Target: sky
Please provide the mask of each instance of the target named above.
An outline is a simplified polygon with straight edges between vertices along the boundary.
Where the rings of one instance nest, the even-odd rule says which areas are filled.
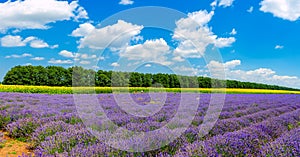
[[[2,81],[7,71],[18,65],[33,65],[70,67],[76,65],[97,70],[135,71],[149,73],[174,73],[182,75],[202,76],[279,85],[296,88],[300,88],[300,72],[298,68],[300,59],[299,45],[300,27],[300,0],[253,0],[249,1],[239,0],[188,0],[184,1],[174,0],[110,0],[104,1],[80,0],[76,1],[52,0],[30,0],[6,1],[0,0],[0,81]]]

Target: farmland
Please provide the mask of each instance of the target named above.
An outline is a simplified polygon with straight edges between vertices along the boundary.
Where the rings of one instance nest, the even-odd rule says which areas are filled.
[[[151,92],[126,94],[121,92],[117,94],[108,93],[104,94],[80,94],[76,95],[59,92],[62,88],[69,92],[71,88],[64,87],[58,88],[49,94],[30,94],[31,87],[23,86],[24,93],[0,93],[0,127],[11,138],[28,144],[28,151],[38,156],[69,156],[73,157],[100,156],[224,156],[299,156],[300,122],[300,96],[296,94],[263,94],[268,92],[264,91],[259,94],[226,94],[224,105],[211,111],[209,107],[217,104],[210,104],[212,97],[224,94],[201,94],[192,92],[176,93],[172,92],[164,93]],[[118,149],[108,143],[106,138],[106,131],[113,131],[116,126],[135,132],[150,132],[158,130],[166,125],[170,131],[184,129],[180,135],[169,143],[158,143],[145,152],[134,152],[140,147],[134,144],[134,136],[123,134],[117,139],[123,147],[132,146],[132,152]],[[135,116],[126,112],[122,107],[135,103],[140,106],[147,107],[151,110],[156,110],[161,105],[160,111],[146,117]],[[205,134],[201,134],[201,125],[211,122],[204,119],[208,111],[218,115],[218,119],[211,129]],[[19,92],[21,91],[10,91],[16,86],[1,86],[1,91]],[[167,139],[161,134],[156,134],[150,138],[155,138],[162,142]],[[114,126],[102,119],[104,115],[116,125]],[[95,98],[98,102],[94,106],[87,104]],[[141,142],[146,145],[149,139],[145,138]],[[188,121],[190,113],[194,113],[192,120]],[[147,90],[139,87],[132,91]],[[181,109],[181,105],[189,107]],[[194,107],[196,112],[190,111]],[[130,96],[131,101],[125,96]],[[232,88],[226,90],[231,92]],[[46,89],[44,86],[39,88]],[[117,101],[119,97],[121,101]],[[240,90],[235,91],[244,92]]]

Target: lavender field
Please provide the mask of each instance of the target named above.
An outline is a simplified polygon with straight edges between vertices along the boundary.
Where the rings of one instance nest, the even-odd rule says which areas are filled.
[[[117,126],[130,130],[140,132],[150,132],[159,129],[172,121],[178,110],[183,95],[179,93],[167,93],[163,105],[158,112],[147,117],[139,117],[126,113],[115,100],[115,95],[111,94],[101,94],[96,96],[103,111],[86,109],[85,113],[79,115],[77,112],[81,106],[75,104],[73,95],[24,94],[14,93],[0,93],[0,129],[8,133],[11,138],[23,141],[30,145],[28,149],[37,157],[47,156],[80,157],[125,156],[222,156],[300,156],[300,95],[252,94],[227,94],[223,108],[217,121],[211,130],[202,137],[200,127],[204,120],[204,117],[209,107],[210,101],[212,94],[201,94],[185,93],[185,97],[196,100],[198,106],[194,116],[188,127],[180,136],[170,143],[163,145],[160,148],[145,152],[134,152],[119,150],[109,145],[99,136],[94,136],[97,131],[104,131],[112,128],[98,117],[105,115]],[[149,93],[129,94],[134,101],[141,106],[155,106],[149,109],[155,109],[160,102],[161,93],[152,93],[152,97]],[[182,127],[179,122],[174,125],[168,125],[169,129],[174,130]],[[86,116],[92,118],[92,125],[86,124],[91,121],[85,121]],[[137,141],[124,140],[124,145]],[[81,98],[89,99],[90,95],[81,95]],[[131,102],[124,99],[122,99],[123,105]],[[155,138],[165,138],[158,134]],[[121,97],[125,94],[117,94]],[[190,101],[186,103],[191,103],[195,101]],[[187,110],[186,114],[191,114]],[[26,153],[22,156],[28,156]]]

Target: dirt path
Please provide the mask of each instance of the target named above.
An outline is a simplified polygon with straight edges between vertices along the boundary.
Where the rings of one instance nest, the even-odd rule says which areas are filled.
[[[1,145],[4,147],[0,148],[0,157],[17,157],[22,155],[22,153],[26,154],[30,154],[30,152],[25,148],[29,145],[26,143],[22,142],[9,138],[5,132],[4,140],[6,141]]]

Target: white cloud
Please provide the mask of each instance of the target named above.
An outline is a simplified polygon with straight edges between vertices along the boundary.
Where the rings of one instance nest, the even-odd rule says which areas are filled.
[[[56,48],[59,46],[57,45],[51,46],[47,44],[47,43],[40,39],[36,37],[31,36],[24,39],[20,36],[16,36],[8,35],[1,38],[1,46],[4,47],[19,47],[26,46],[28,44],[33,48]]]
[[[15,54],[4,57],[6,58],[19,58],[32,57],[32,55],[27,53],[23,53],[25,54],[19,55]]]
[[[16,1],[8,1],[0,4],[0,10],[3,10],[0,13],[0,32],[4,32],[11,28],[20,30],[25,29],[46,29],[50,27],[48,24],[50,23],[54,23],[57,21],[72,20],[70,19],[78,20],[79,18],[83,18],[88,19],[87,14],[85,10],[80,5],[79,7],[78,1],[73,1],[68,4],[68,1],[46,0],[25,0],[23,1],[20,0]]]
[[[90,23],[83,23],[85,24],[81,24],[80,23],[79,28],[75,29],[72,33],[71,35],[75,37],[82,37],[86,36],[94,30],[96,28]]]
[[[193,13],[188,13],[188,17],[186,18],[182,18],[177,21],[176,20],[176,24],[177,28],[175,30],[179,31],[177,33],[180,33],[180,30],[193,30],[193,31],[199,27],[199,26],[203,26],[209,23],[207,22],[210,22],[212,17],[213,17],[214,13],[214,11],[211,11],[209,14],[206,10],[199,10],[201,11],[191,12]],[[181,34],[179,34],[177,35],[175,31],[173,36],[181,36]]]
[[[254,7],[252,5],[247,11],[247,12],[252,13],[254,9]]]
[[[47,43],[39,39],[35,39],[37,40],[34,40],[30,42],[30,46],[33,48],[46,48],[50,47]]]
[[[95,55],[90,55],[90,56],[87,54],[81,54],[81,58],[84,59],[94,59],[98,57]]]
[[[248,71],[245,73],[248,75],[253,75],[251,76],[256,75],[260,76],[265,77],[275,74],[276,72],[270,69],[264,68],[259,68],[259,69]]]
[[[300,15],[300,1],[298,0],[263,0],[260,4],[261,6],[260,10],[266,13],[266,12],[271,13],[276,17],[278,17],[286,20],[295,21],[299,19]]]
[[[18,47],[25,46],[26,44],[26,42],[24,42],[21,36],[16,36],[8,35],[1,38],[1,46],[4,47]]]
[[[172,63],[168,61],[166,55],[170,53],[170,48],[164,39],[160,38],[161,39],[150,40],[146,40],[143,44],[139,44],[131,46],[126,47],[125,49],[121,51],[120,56],[120,57],[124,57],[128,59],[129,60],[135,60],[147,62],[153,62],[158,63],[164,65],[169,65]]]
[[[273,84],[295,88],[300,88],[299,83],[300,83],[300,79],[298,77],[294,76],[281,76],[276,74],[276,72],[271,69],[265,68],[260,68],[258,69],[246,71],[240,70],[234,70],[227,72],[228,75],[230,79],[235,79],[243,81],[257,82],[260,83]]]
[[[131,5],[135,2],[134,1],[130,0],[121,0],[119,3],[119,4],[124,5]]]
[[[241,65],[241,61],[239,60],[231,60],[233,61],[229,61],[225,63],[224,62],[224,67],[227,69],[231,69],[236,67],[237,66]]]
[[[192,67],[188,67],[184,65],[180,65],[182,66],[177,66],[172,69],[179,73],[184,75],[193,76],[197,75],[199,71],[198,69]]]
[[[210,5],[213,9],[217,6],[217,0],[213,1]]]
[[[212,32],[211,28],[208,27],[208,24],[213,16],[214,14],[214,10],[208,13],[205,9],[204,11],[200,10],[200,11],[189,13],[187,18],[183,18],[179,19],[176,23],[176,28],[174,32],[173,39],[179,41],[179,45],[174,51],[174,56],[180,56],[183,58],[199,58],[203,56],[206,50],[207,46],[211,45],[215,45],[215,46],[220,48],[232,46],[230,45],[235,42],[235,37],[224,38],[220,38]]]
[[[87,60],[92,59],[96,60],[97,59],[97,55],[82,54],[78,53],[74,53],[66,50],[63,50],[59,52],[59,55],[67,58],[71,58],[75,60],[75,61],[80,61],[79,64],[87,64],[87,63],[87,61],[81,61],[80,60],[82,59]],[[102,57],[100,57],[99,60],[104,60],[104,58]],[[88,64],[91,64],[89,63]],[[90,62],[89,60],[88,63],[89,61]]]
[[[298,79],[298,77],[294,76],[282,76],[274,75],[272,78],[276,80],[282,81],[283,80],[291,80]]]
[[[219,4],[217,5],[220,6],[227,7],[232,6],[233,2],[235,1],[233,0],[220,0]]]
[[[83,65],[87,65],[91,63],[90,61],[80,61],[79,63]]]
[[[71,51],[63,50],[59,52],[59,56],[60,55],[67,58],[74,58],[75,57],[75,53],[69,52]]]
[[[173,57],[172,60],[178,62],[183,62],[184,60],[185,59],[180,56],[175,56],[177,57]]]
[[[105,57],[101,56],[97,58],[98,62],[100,60],[105,60]]]
[[[55,49],[59,47],[59,45],[55,44],[57,45],[53,45],[49,47],[52,49]]]
[[[145,67],[151,67],[153,65],[150,64],[146,64]]]
[[[196,42],[197,46],[190,40],[184,40],[182,41],[181,41],[178,47],[174,50],[174,55],[177,56],[173,58],[176,60],[177,59],[179,61],[183,59],[184,58],[201,58],[203,56],[207,46],[209,45],[206,43],[200,43],[202,42],[197,43]]]
[[[31,58],[31,60],[40,61],[44,60],[46,58],[42,57],[33,57],[35,58]]]
[[[212,61],[209,62],[206,67],[207,67],[212,77],[219,78],[224,78],[227,71],[229,71],[231,69],[235,68],[235,67],[240,65],[241,63],[241,61],[239,60],[234,60],[223,63],[221,63],[217,61],[212,60]]]
[[[75,10],[76,15],[75,15],[74,19],[76,19],[74,20],[78,22],[80,19],[88,19],[89,18],[88,15],[87,11],[82,7],[80,5],[77,10]]]
[[[37,37],[31,36],[30,36],[26,38],[22,41],[26,44],[32,41],[37,39]]]
[[[225,72],[227,79],[231,79],[250,82],[255,82],[259,83],[272,84],[291,87],[294,88],[300,88],[299,83],[300,85],[300,80],[298,77],[294,76],[282,76],[277,74],[274,70],[267,68],[260,68],[246,71],[244,70],[234,69],[238,66],[242,64],[240,60],[232,60],[234,61],[229,61],[225,63],[221,63],[217,61],[212,61],[206,66],[211,70],[206,72],[211,72],[210,76],[217,78],[223,78],[222,76]]]
[[[230,33],[230,35],[236,35],[237,33],[237,31],[235,29],[234,27]]]
[[[48,62],[48,63],[53,64],[71,64],[74,62],[71,60],[57,60],[53,58],[51,58]]]
[[[215,46],[219,48],[228,47],[232,45],[236,40],[234,37],[230,37],[228,38],[218,38],[216,39],[214,45],[215,43]]]
[[[75,36],[82,36],[82,37],[79,42],[80,44],[79,48],[83,48],[86,47],[94,49],[104,49],[107,47],[111,48],[113,50],[119,50],[125,46],[127,46],[133,37],[139,34],[143,28],[143,26],[136,25],[126,22],[122,20],[117,20],[119,21],[115,24],[111,25],[101,28],[96,29],[98,28],[93,29],[91,25],[88,25],[82,26],[75,30],[72,34]]]
[[[116,62],[113,63],[110,65],[114,67],[119,67],[121,65]]]
[[[285,47],[281,45],[277,45],[276,44],[275,49],[283,49]]]

